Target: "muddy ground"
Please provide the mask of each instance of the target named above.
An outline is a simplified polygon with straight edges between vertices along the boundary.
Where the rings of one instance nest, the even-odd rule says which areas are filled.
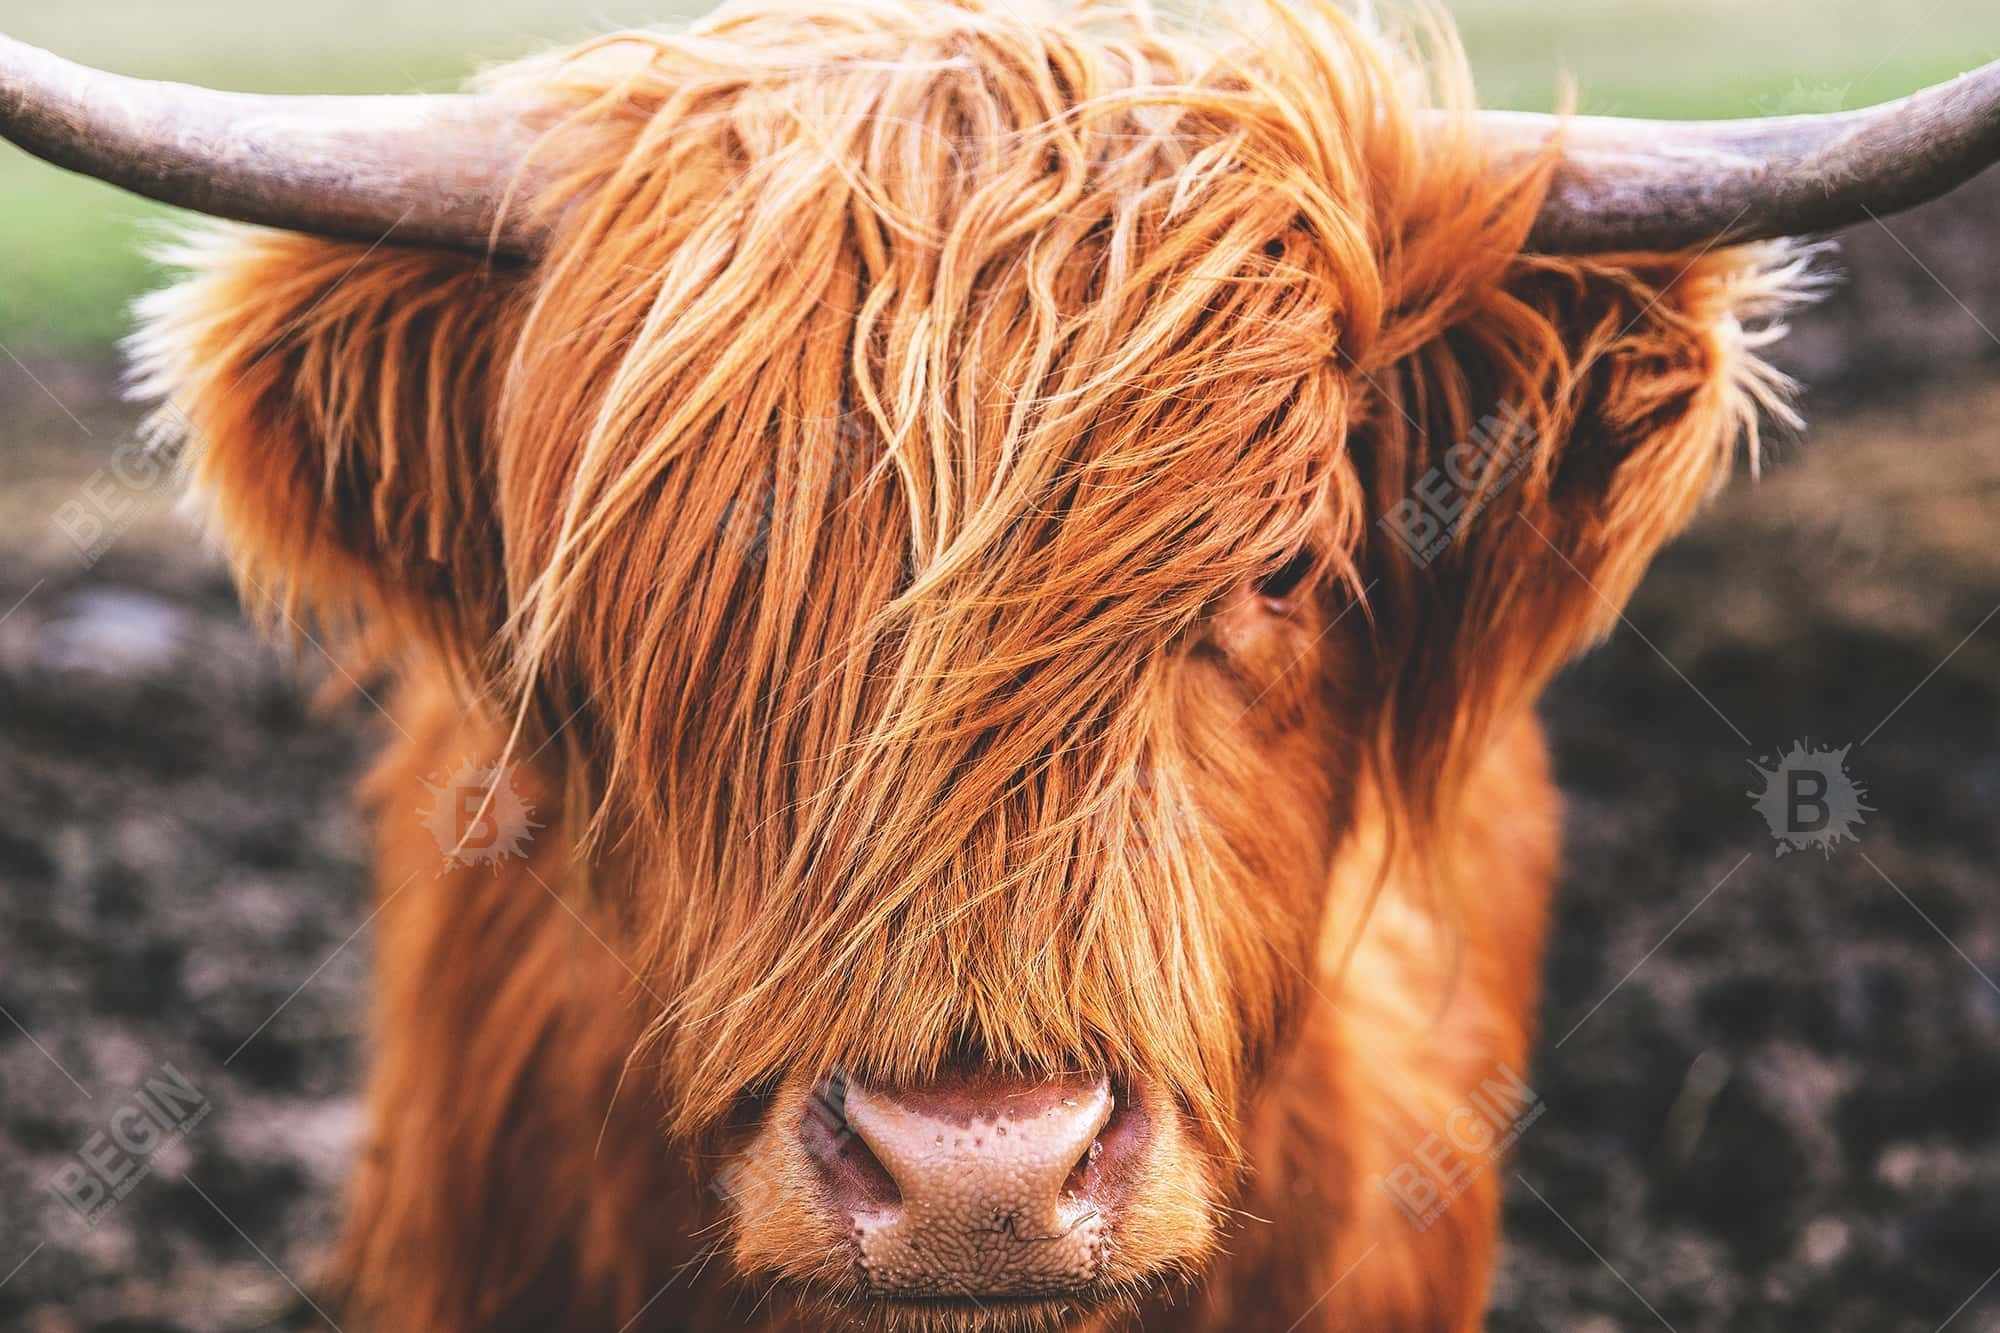
[[[1977,317],[2000,324],[1993,278],[1918,221],[1907,241],[1964,283],[1962,310],[1881,236],[1862,237],[1860,293],[1803,324],[1797,360],[1832,382],[1804,447],[1785,447],[1762,483],[1740,483],[1656,569],[1612,642],[1561,681],[1547,704],[1570,808],[1570,848],[1533,1087],[1543,1105],[1508,1172],[1509,1244],[1495,1294],[1495,1329],[1866,1330],[2000,1329],[2000,1191],[2000,824],[2000,554],[2000,379]],[[320,1327],[304,1300],[355,1132],[360,1027],[368,959],[360,827],[347,795],[378,727],[365,704],[315,710],[316,655],[289,663],[252,636],[228,583],[153,486],[129,495],[91,474],[133,427],[101,369],[0,362],[0,1028],[0,1277],[0,1327],[46,1333]],[[1751,804],[1752,763],[1800,740],[1843,746],[1872,806],[1854,844],[1782,857]],[[77,1181],[76,1162],[146,1086],[154,1107],[181,1078],[209,1109],[90,1227],[47,1186]],[[76,500],[131,500],[103,557],[88,568],[49,517]]]

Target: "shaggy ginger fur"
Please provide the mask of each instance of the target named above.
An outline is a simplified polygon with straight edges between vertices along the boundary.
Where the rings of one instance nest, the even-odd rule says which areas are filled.
[[[623,34],[493,75],[548,109],[529,207],[554,220],[555,243],[532,268],[233,228],[208,229],[177,252],[188,276],[144,305],[139,384],[195,449],[200,488],[255,605],[350,627],[355,652],[398,678],[396,742],[369,789],[381,817],[373,1118],[338,1274],[360,1324],[391,1331],[827,1328],[852,1318],[853,1266],[786,1126],[828,1072],[894,1086],[959,1066],[1108,1070],[1140,1091],[1160,1128],[1147,1184],[1121,1214],[1102,1281],[1075,1301],[985,1313],[867,1311],[870,1321],[943,1327],[1099,1323],[1228,1330],[1476,1328],[1493,1255],[1500,1169],[1481,1163],[1439,1218],[1418,1226],[1383,1186],[1484,1084],[1526,1069],[1556,812],[1530,705],[1552,671],[1608,627],[1652,554],[1712,488],[1775,385],[1750,350],[1800,273],[1785,250],[1548,260],[1521,253],[1548,164],[1487,162],[1470,131],[1468,76],[1441,24],[1422,58],[1324,4],[1272,8],[1228,43],[1169,30],[1141,8],[1021,15],[1024,2],[766,0],[726,8],[685,35]],[[505,757],[544,823],[526,859],[450,872],[417,819],[426,778]],[[1376,522],[1503,408],[1526,424],[1517,466],[1482,490],[1483,513],[1428,567],[1410,562]],[[1257,583],[1303,552],[1307,576],[1287,597],[1260,597]]]

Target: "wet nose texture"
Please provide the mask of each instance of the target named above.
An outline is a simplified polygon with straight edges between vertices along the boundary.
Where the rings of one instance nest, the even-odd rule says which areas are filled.
[[[837,1202],[849,1215],[862,1269],[872,1291],[891,1297],[1047,1296],[1084,1287],[1098,1275],[1108,1226],[1104,1198],[1094,1197],[1102,1135],[1118,1107],[1107,1079],[1083,1077],[1035,1083],[970,1074],[917,1090],[877,1092],[849,1082],[840,1119],[857,1143],[835,1136],[839,1170],[830,1176]]]

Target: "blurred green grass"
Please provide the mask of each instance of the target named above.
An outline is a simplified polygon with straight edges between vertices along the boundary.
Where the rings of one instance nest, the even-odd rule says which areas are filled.
[[[1760,115],[1866,105],[2000,58],[2000,8],[1985,0],[1621,0],[1576,5],[1550,0],[1451,0],[1487,105],[1546,110],[1568,75],[1586,112],[1654,116]],[[0,0],[0,31],[80,60],[123,72],[269,93],[445,90],[482,65],[621,25],[679,20],[708,7],[699,0],[599,0],[588,8],[556,0],[339,0],[286,8],[250,0],[74,0]],[[0,145],[0,343],[18,354],[103,353],[126,328],[126,303],[158,278],[143,253],[172,212],[55,170]]]

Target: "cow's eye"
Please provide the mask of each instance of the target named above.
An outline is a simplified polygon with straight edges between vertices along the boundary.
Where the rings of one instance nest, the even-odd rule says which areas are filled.
[[[1259,596],[1275,601],[1287,600],[1296,591],[1315,564],[1311,551],[1302,549],[1279,567],[1257,580],[1255,587]]]

